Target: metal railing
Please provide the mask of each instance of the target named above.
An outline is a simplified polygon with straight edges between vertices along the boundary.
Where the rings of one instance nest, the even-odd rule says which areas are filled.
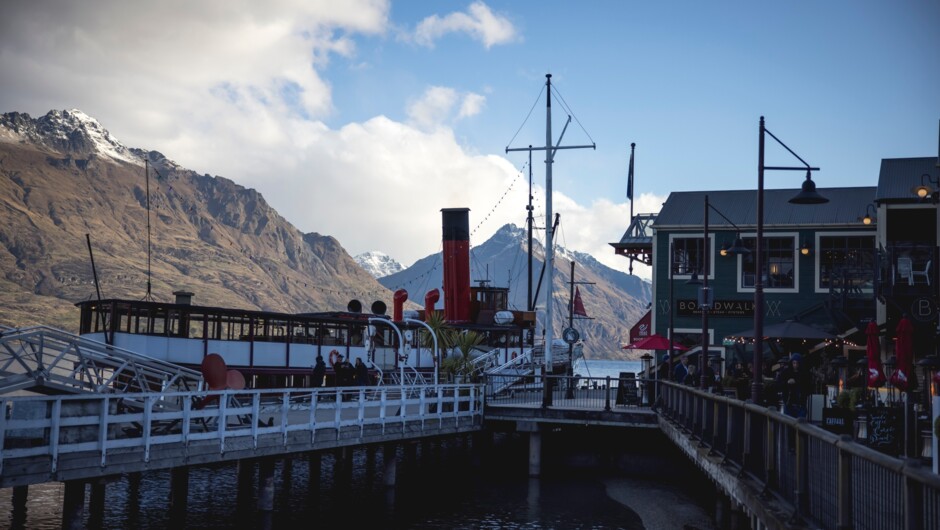
[[[645,387],[640,380],[630,378],[622,379],[607,377],[583,377],[497,374],[485,374],[484,380],[487,404],[496,406],[503,405],[542,405],[544,394],[544,385],[546,380],[551,387],[553,407],[598,410],[609,410],[625,407],[649,406],[648,401],[644,396]]]
[[[383,433],[388,426],[409,424],[409,431],[423,432],[441,428],[443,422],[483,416],[483,394],[479,385],[439,385],[425,387],[418,391],[405,387],[346,387],[338,388],[123,394],[111,394],[47,397],[10,397],[0,399],[0,477],[5,484],[19,467],[6,464],[21,459],[46,468],[48,473],[55,474],[62,456],[78,453],[100,461],[103,475],[114,453],[125,458],[129,450],[142,452],[142,462],[149,462],[154,449],[179,447],[178,454],[193,443],[202,443],[201,452],[217,450],[220,458],[230,445],[258,449],[259,438],[277,436],[287,447],[289,438],[296,444],[299,440],[311,444],[335,433],[333,440],[339,440],[341,430],[358,429],[360,439],[366,427],[379,426]]]
[[[792,507],[791,522],[810,522],[823,528],[884,529],[917,529],[940,528],[940,477],[914,459],[897,459],[857,443],[849,435],[841,437],[809,423],[754,404],[667,382],[658,382],[660,413],[702,445],[722,458],[722,463],[734,466],[763,485],[765,495],[771,495]]]

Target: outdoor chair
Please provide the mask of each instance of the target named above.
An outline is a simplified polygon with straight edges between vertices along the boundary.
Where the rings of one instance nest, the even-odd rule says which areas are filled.
[[[931,260],[928,260],[925,266],[923,271],[914,270],[911,272],[911,276],[910,283],[913,284],[913,277],[923,277],[929,287],[930,283],[930,274]]]
[[[897,260],[897,276],[903,279],[906,278],[909,285],[913,285],[913,272],[912,259],[908,257],[899,257]]]

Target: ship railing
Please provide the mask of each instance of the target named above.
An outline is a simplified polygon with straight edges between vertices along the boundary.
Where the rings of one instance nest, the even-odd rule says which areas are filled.
[[[921,457],[896,457],[860,443],[850,434],[838,435],[802,418],[791,417],[767,406],[674,383],[649,381],[648,385],[656,388],[656,402],[663,422],[674,427],[666,432],[671,437],[685,437],[697,440],[696,444],[678,444],[694,451],[699,459],[707,452],[713,462],[721,461],[721,467],[753,483],[762,496],[775,499],[792,514],[791,519],[808,528],[940,528],[940,475],[934,473]],[[901,442],[897,439],[900,428],[886,421],[867,425],[865,442],[889,451],[886,440],[893,440],[899,451]]]
[[[483,410],[483,393],[480,385],[459,384],[433,386],[430,392],[413,393],[407,387],[349,387],[296,389],[84,395],[37,397],[0,397],[0,487],[9,487],[23,473],[30,473],[35,482],[47,481],[57,473],[61,459],[70,456],[93,459],[101,475],[124,471],[130,454],[140,454],[131,460],[145,468],[152,458],[173,458],[187,447],[199,445],[199,455],[210,455],[214,447],[222,459],[228,448],[241,450],[301,444],[314,445],[324,440],[332,444],[358,430],[360,440],[368,428],[373,434],[377,425],[380,433],[388,426],[422,432],[437,431],[453,424],[478,424]],[[157,405],[167,398],[184,404],[180,410],[160,410]],[[119,405],[125,399],[144,404],[139,410],[127,410]],[[378,394],[375,399],[368,399],[370,393]],[[30,462],[28,467],[15,461]]]

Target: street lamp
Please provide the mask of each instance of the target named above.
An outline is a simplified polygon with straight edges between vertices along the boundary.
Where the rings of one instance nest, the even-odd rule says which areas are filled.
[[[721,212],[709,203],[708,194],[704,195],[704,224],[703,255],[702,286],[700,290],[699,302],[702,310],[702,342],[699,358],[700,388],[706,388],[707,379],[706,374],[706,356],[709,352],[708,313],[713,301],[708,285],[710,253],[709,248],[709,210],[713,210],[736,229],[740,232],[740,229]],[[742,245],[737,245],[740,238],[736,238],[735,247],[728,248],[723,254],[728,255],[736,255],[750,252]]]
[[[934,177],[929,174],[921,174],[921,185],[913,187],[912,191],[917,197],[923,199],[935,192],[938,189],[929,185],[932,184],[935,186],[940,186],[940,177]]]
[[[752,388],[752,400],[755,404],[760,403],[763,386],[762,376],[763,346],[763,324],[764,300],[762,272],[763,266],[763,221],[764,199],[764,170],[806,170],[806,178],[799,193],[788,202],[795,204],[821,204],[829,201],[817,193],[815,184],[811,179],[811,170],[819,171],[819,167],[812,167],[769,131],[765,127],[765,121],[762,115],[759,122],[758,190],[757,191],[755,265],[754,306],[754,351],[753,358],[754,370]],[[776,166],[764,166],[765,133],[771,137],[804,165],[800,167]]]
[[[866,207],[866,214],[861,219],[864,225],[869,225],[876,220],[876,213],[875,208],[873,204],[869,203]]]

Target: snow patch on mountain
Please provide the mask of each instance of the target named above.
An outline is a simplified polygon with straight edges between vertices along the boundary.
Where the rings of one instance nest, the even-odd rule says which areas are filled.
[[[86,155],[97,154],[116,160],[136,165],[143,165],[142,157],[126,147],[96,120],[78,109],[54,110],[41,117],[34,120],[27,114],[13,112],[0,115],[0,137],[5,141],[26,141],[42,145],[63,153]]]
[[[383,252],[377,251],[370,251],[358,255],[353,258],[362,268],[375,278],[380,278],[400,272],[405,268],[398,262]]]

